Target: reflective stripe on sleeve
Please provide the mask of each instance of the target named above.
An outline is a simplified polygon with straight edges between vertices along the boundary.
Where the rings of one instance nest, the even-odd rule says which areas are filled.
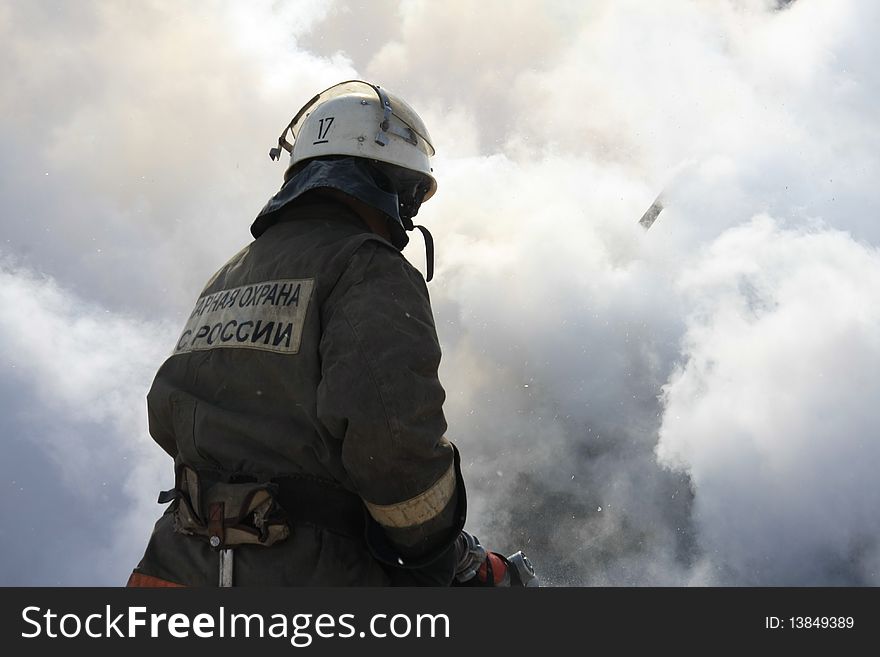
[[[412,527],[425,523],[441,513],[452,497],[456,489],[456,473],[454,463],[431,487],[414,497],[399,503],[388,505],[378,505],[365,501],[368,510],[373,518],[383,526],[397,528],[405,528]]]

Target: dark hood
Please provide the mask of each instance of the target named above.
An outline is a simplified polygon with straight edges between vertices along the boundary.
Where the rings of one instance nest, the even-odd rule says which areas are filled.
[[[381,189],[375,171],[367,161],[353,156],[334,159],[311,160],[299,171],[286,181],[280,190],[270,199],[257,216],[251,227],[252,234],[256,239],[278,220],[280,210],[309,191],[322,188],[332,188],[349,195],[379,210],[391,219],[389,223],[394,244],[401,250],[407,243],[409,238],[405,230],[399,214],[398,194]]]

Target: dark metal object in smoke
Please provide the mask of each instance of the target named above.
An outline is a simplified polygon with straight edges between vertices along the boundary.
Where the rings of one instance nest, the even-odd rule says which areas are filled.
[[[662,195],[657,197],[657,198],[644,214],[639,221],[639,224],[647,231],[653,224],[664,208],[662,197]]]

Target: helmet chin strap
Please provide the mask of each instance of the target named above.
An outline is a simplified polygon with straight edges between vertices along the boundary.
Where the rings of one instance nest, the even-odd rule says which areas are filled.
[[[421,225],[415,225],[410,217],[402,217],[400,223],[394,222],[389,218],[388,225],[391,232],[391,240],[395,247],[401,251],[410,243],[408,232],[417,229],[422,233],[425,245],[426,261],[426,269],[425,278],[426,282],[432,281],[434,270],[434,241],[432,235],[427,228]]]
[[[425,279],[427,283],[432,280],[434,271],[434,241],[432,235],[427,228],[421,225],[415,225],[412,219],[416,216],[421,205],[421,201],[427,192],[428,188],[423,179],[414,184],[399,184],[400,178],[394,176],[396,169],[380,166],[379,170],[386,174],[386,179],[390,178],[389,185],[397,190],[398,200],[398,212],[402,226],[405,231],[412,231],[417,227],[424,237],[426,256],[426,272]]]
[[[419,229],[423,236],[425,244],[426,258],[426,282],[430,282],[432,280],[434,271],[434,243],[432,235],[427,228],[421,225],[414,225],[414,228]]]

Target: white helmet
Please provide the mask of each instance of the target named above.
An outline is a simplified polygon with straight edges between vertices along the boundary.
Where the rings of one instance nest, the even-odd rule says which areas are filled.
[[[406,102],[376,85],[358,79],[337,84],[318,94],[302,107],[279,137],[278,146],[270,150],[270,158],[279,160],[282,148],[291,154],[285,174],[286,181],[298,163],[317,157],[339,155],[353,156],[386,163],[420,174],[424,179],[424,202],[433,195],[437,187],[430,164],[430,158],[435,152],[426,128],[419,116]],[[292,144],[285,138],[289,129],[294,139]]]

